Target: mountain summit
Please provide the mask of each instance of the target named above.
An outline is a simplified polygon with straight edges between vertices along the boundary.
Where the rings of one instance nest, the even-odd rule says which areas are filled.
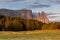
[[[34,17],[34,19],[40,21],[44,23],[48,23],[49,21],[49,20],[44,12],[40,12],[42,13],[38,12],[38,15]]]
[[[32,11],[31,10],[23,9],[21,10],[20,11],[20,17],[23,18],[32,19]]]

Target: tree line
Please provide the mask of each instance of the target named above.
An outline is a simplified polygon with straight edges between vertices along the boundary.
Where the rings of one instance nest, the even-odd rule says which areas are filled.
[[[0,31],[27,31],[31,30],[29,31],[34,30],[42,30],[53,29],[51,30],[55,29],[53,30],[58,29],[60,29],[60,23],[57,22],[53,23],[48,23],[50,24],[43,23],[39,21],[30,19],[25,19],[18,17],[14,17],[8,16],[0,15]]]
[[[4,16],[0,15],[0,31],[21,31],[34,30],[41,30],[43,23],[40,22],[36,20],[25,19],[19,18],[21,17],[16,17]]]

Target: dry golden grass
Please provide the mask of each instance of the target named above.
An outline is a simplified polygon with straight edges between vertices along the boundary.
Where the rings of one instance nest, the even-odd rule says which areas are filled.
[[[59,32],[60,32],[60,30],[37,30],[33,31],[21,31],[17,32],[7,31],[1,31],[0,34],[8,35],[11,34],[36,34],[43,33],[47,33],[54,32],[52,33]]]
[[[6,31],[8,32],[2,31],[0,33],[0,40],[60,40],[60,30],[37,30],[33,31],[24,31],[16,32]]]

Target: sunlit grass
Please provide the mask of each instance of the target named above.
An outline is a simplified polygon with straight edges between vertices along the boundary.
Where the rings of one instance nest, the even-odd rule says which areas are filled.
[[[50,30],[50,31],[45,30],[47,31],[30,31],[24,32],[26,31],[20,32],[0,32],[0,40],[60,40],[60,31],[57,30],[57,31],[52,30],[54,31]],[[30,34],[30,32],[31,32],[31,33]],[[36,34],[36,32],[37,32],[37,33]],[[22,33],[23,33],[23,34],[22,35]]]

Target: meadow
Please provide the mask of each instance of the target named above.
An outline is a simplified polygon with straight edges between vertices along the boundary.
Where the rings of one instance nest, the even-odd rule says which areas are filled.
[[[45,30],[39,31],[41,30],[38,30],[34,31],[29,31],[17,32],[13,32],[9,31],[8,33],[8,31],[4,32],[6,31],[1,31],[0,34],[0,40],[60,40],[60,31],[58,30],[48,30],[50,31],[47,30],[43,31]]]

